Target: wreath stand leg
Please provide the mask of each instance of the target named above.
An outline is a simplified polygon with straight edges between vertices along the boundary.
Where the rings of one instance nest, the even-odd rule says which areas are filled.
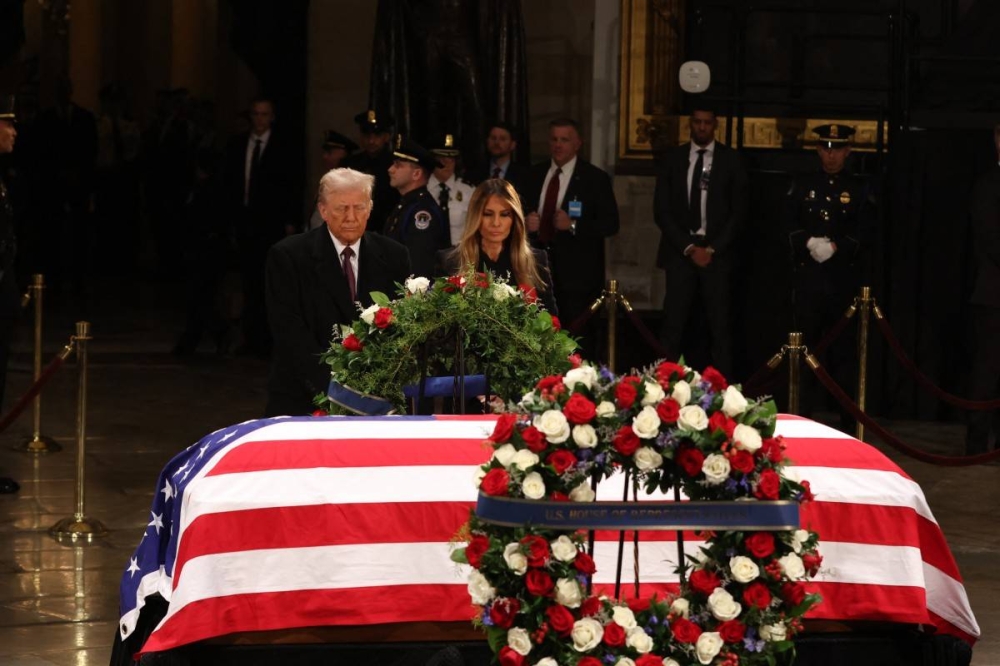
[[[676,536],[678,555],[678,568],[680,579],[680,584],[683,586],[686,582],[686,566],[684,550],[684,536],[682,530],[677,530]],[[681,502],[680,489],[675,480],[675,485],[673,486],[674,502]]]
[[[621,584],[623,561],[623,555],[625,535],[625,530],[619,532],[615,585],[615,599],[621,599]],[[623,496],[623,501],[628,501],[628,495],[629,483],[631,479],[630,471],[626,469],[624,483],[625,488]]]

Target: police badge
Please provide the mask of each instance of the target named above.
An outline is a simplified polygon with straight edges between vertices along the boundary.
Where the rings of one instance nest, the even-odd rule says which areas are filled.
[[[430,213],[426,211],[417,211],[414,216],[414,225],[416,229],[423,231],[429,228],[432,217]]]

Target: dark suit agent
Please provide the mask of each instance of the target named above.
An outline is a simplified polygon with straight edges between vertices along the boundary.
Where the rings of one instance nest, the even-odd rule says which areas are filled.
[[[256,355],[267,355],[271,342],[267,327],[264,292],[264,269],[267,253],[270,246],[296,231],[295,222],[301,214],[299,202],[295,199],[290,158],[279,132],[272,127],[275,119],[273,103],[266,99],[252,101],[250,113],[251,130],[234,138],[228,149],[226,161],[226,199],[232,213],[234,232],[240,257],[244,300],[242,319],[244,341],[240,352]]]
[[[436,252],[450,246],[449,225],[436,201],[429,193],[426,186],[430,175],[442,165],[430,152],[412,140],[400,139],[399,144],[393,154],[394,161],[389,169],[390,183],[401,194],[401,199],[387,219],[383,234],[407,246],[414,275],[433,278]]]
[[[266,416],[307,414],[313,411],[313,398],[326,390],[329,382],[329,367],[320,364],[319,355],[328,349],[334,325],[352,323],[359,316],[358,303],[364,308],[372,304],[371,291],[394,293],[396,283],[402,283],[411,274],[407,249],[391,239],[365,232],[372,206],[373,177],[350,169],[337,169],[326,173],[320,181],[318,206],[326,226],[287,238],[272,247],[267,257],[267,307],[271,330],[275,343],[268,383]]]
[[[14,273],[14,266],[16,247],[14,211],[2,178],[0,176],[0,407],[2,407],[10,343],[17,316],[20,310],[19,303],[20,299]],[[0,99],[0,155],[13,152],[17,133],[16,129],[15,98],[11,95],[2,95]],[[20,487],[12,478],[0,477],[0,494],[16,493]]]
[[[548,251],[562,321],[568,326],[586,311],[604,288],[605,240],[619,231],[619,213],[609,174],[577,156],[582,143],[578,124],[570,119],[557,119],[549,122],[549,144],[551,159],[532,167],[525,185],[523,201],[524,209],[530,211],[525,220],[534,246]],[[595,350],[594,329],[590,324],[584,332],[583,348],[592,356]]]
[[[333,130],[327,130],[324,134],[321,150],[321,167],[324,174],[329,171],[344,166],[351,154],[358,149],[358,145],[342,134]],[[315,204],[308,222],[306,231],[325,225]]]
[[[530,168],[514,161],[513,156],[517,146],[514,127],[504,122],[496,122],[490,128],[486,140],[486,147],[489,160],[486,166],[468,174],[468,182],[478,184],[490,178],[501,178],[511,183],[521,195]]]
[[[654,220],[662,232],[656,262],[665,272],[667,293],[664,301],[660,340],[675,358],[683,353],[684,335],[696,307],[703,308],[708,324],[711,364],[728,376],[733,369],[731,282],[736,258],[734,243],[744,224],[747,206],[747,178],[737,153],[714,140],[717,118],[711,110],[693,110],[690,123],[690,142],[681,146],[668,157],[658,173],[654,198]]]
[[[973,191],[970,210],[976,263],[975,281],[971,297],[974,344],[974,352],[970,377],[970,398],[974,400],[989,400],[997,398],[1000,385],[1000,275],[1000,162],[978,178]],[[972,455],[987,452],[991,445],[995,448],[1000,447],[1000,410],[992,412],[982,411],[970,412],[965,453]],[[1000,160],[1000,124],[994,128],[994,139]]]
[[[851,126],[833,124],[816,127],[812,131],[821,139],[817,148],[822,170],[798,178],[788,193],[788,235],[795,274],[793,282],[793,310],[796,330],[803,332],[805,345],[815,346],[841,317],[864,281],[866,254],[874,223],[874,198],[867,183],[845,171],[846,160],[850,153],[850,137],[856,132]],[[847,337],[831,345],[824,361],[831,374],[840,386],[849,391],[855,380],[855,344]],[[803,394],[803,410],[815,408],[818,387],[811,380]],[[847,412],[841,412],[840,428],[845,432],[854,432],[853,422]]]
[[[384,114],[379,114],[373,109],[355,115],[354,120],[358,126],[361,151],[346,158],[343,166],[374,176],[373,209],[369,225],[372,231],[380,234],[384,227],[386,219],[399,201],[400,196],[396,189],[390,184],[388,170],[393,161],[391,139],[392,118]]]

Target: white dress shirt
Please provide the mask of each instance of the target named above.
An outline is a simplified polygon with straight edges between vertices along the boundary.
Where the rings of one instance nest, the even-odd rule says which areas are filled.
[[[474,188],[453,174],[444,184],[449,188],[449,199],[448,204],[449,226],[451,245],[457,245],[464,231],[469,204]],[[428,191],[436,202],[440,202],[440,187],[441,183],[436,176],[432,174],[428,181],[427,187]]]
[[[560,168],[554,161],[552,161],[543,184],[537,210],[539,214],[543,211],[545,196],[550,182],[555,173],[556,169],[561,168],[559,187],[556,204],[556,210],[561,209],[568,187],[569,183],[574,171],[577,160],[575,156]]]
[[[244,202],[245,206],[249,204],[249,193],[252,158],[257,139],[261,141],[261,146],[259,159],[262,159],[268,142],[272,132],[269,128],[264,134],[257,136],[251,132],[248,139],[245,154],[245,166],[244,173],[245,179]]]
[[[695,165],[698,158],[698,151],[702,149],[706,151],[703,156],[703,179],[707,178],[710,174],[713,159],[715,144],[714,139],[706,146],[700,146],[692,141],[690,145],[689,159],[689,163],[686,180],[687,186],[687,191],[690,195],[692,181]],[[706,234],[707,224],[706,214],[707,204],[707,188],[700,188],[700,213],[701,227],[695,233],[702,236]]]

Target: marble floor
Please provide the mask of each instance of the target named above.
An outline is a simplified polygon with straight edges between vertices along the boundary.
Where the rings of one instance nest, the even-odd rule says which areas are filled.
[[[87,483],[86,510],[110,529],[109,537],[86,548],[60,545],[48,536],[47,529],[60,519],[72,515],[74,506],[76,375],[71,363],[61,370],[44,392],[42,431],[67,447],[62,451],[36,458],[13,450],[32,428],[28,413],[0,435],[0,475],[13,475],[23,484],[20,494],[0,497],[0,666],[108,665],[118,617],[117,594],[119,578],[146,524],[157,472],[172,455],[213,429],[256,416],[264,401],[265,362],[252,359],[218,359],[207,352],[192,359],[178,359],[169,353],[180,326],[169,292],[144,284],[119,286],[127,291],[94,307],[70,299],[51,308],[46,327],[45,358],[50,358],[67,340],[76,318],[91,318],[94,338],[90,348],[90,385],[86,450]],[[1000,493],[1000,465],[940,469],[887,452],[920,484],[955,554],[984,637],[975,647],[974,666],[1000,665]],[[965,430],[956,424],[891,422],[891,428],[909,442],[943,453],[959,453]],[[30,330],[24,329],[19,337],[8,378],[7,407],[30,383]],[[158,304],[153,307],[133,307],[128,304]]]

